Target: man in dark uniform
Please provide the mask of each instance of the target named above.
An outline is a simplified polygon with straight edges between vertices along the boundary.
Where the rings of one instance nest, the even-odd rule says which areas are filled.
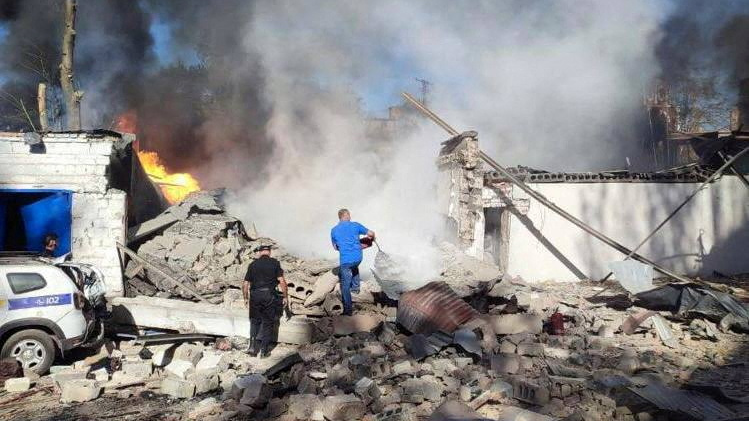
[[[287,286],[279,260],[270,257],[272,247],[268,245],[263,245],[256,248],[259,257],[249,265],[243,284],[243,293],[245,305],[249,304],[250,330],[250,342],[248,353],[252,356],[256,356],[259,352],[262,359],[270,355],[270,347],[273,340],[275,324],[279,321],[284,307],[288,303]],[[280,284],[282,296],[278,294],[277,288]]]

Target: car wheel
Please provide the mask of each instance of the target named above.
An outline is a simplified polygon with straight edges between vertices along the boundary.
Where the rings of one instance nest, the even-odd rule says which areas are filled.
[[[30,370],[40,375],[45,374],[54,361],[56,348],[50,335],[43,331],[35,329],[30,329],[17,332],[10,336],[5,342],[0,353],[1,358],[14,358],[19,361],[24,369]]]

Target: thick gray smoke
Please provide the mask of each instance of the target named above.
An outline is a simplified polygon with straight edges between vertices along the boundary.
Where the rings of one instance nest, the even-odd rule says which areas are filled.
[[[746,12],[739,1],[722,3],[721,8],[699,0],[604,2],[591,0],[474,2],[385,0],[380,2],[199,0],[155,1],[79,0],[76,72],[84,97],[83,117],[87,128],[111,128],[117,116],[129,111],[137,117],[137,132],[144,148],[156,150],[173,170],[196,172],[205,187],[239,187],[233,210],[297,253],[334,256],[327,237],[339,207],[349,207],[355,217],[377,231],[386,250],[412,256],[417,276],[427,277],[434,267],[430,244],[440,236],[441,222],[434,201],[435,157],[445,134],[423,119],[393,137],[380,135],[365,119],[386,100],[396,105],[398,90],[418,91],[414,76],[433,82],[428,105],[459,130],[478,130],[482,147],[504,165],[520,164],[553,171],[624,168],[626,156],[636,161],[642,147],[643,96],[651,90],[656,75],[667,81],[689,67],[732,80],[747,76]],[[47,78],[57,80],[61,1],[11,0],[0,3],[2,90],[33,104],[39,74],[28,68],[29,51],[42,52]],[[157,23],[167,29],[170,57],[198,57],[190,62],[165,62],[156,51],[152,30]],[[6,101],[0,101],[4,128],[27,129],[28,125]]]
[[[277,147],[270,161],[274,171],[264,184],[247,187],[235,203],[235,211],[256,222],[259,229],[300,253],[316,252],[333,257],[327,237],[339,207],[349,207],[355,217],[379,233],[383,247],[422,264],[409,273],[416,279],[433,275],[436,250],[429,246],[441,228],[435,205],[435,160],[441,140],[449,137],[426,120],[416,131],[397,138],[387,153],[377,153],[384,139],[367,139],[364,119],[356,102],[355,87],[376,84],[396,68],[408,73],[402,75],[404,87],[412,87],[411,76],[425,76],[435,84],[430,106],[459,130],[478,129],[482,146],[502,162],[554,169],[576,169],[624,166],[623,152],[633,147],[634,132],[626,129],[642,110],[641,96],[658,70],[652,49],[657,36],[659,12],[647,2],[629,2],[620,6],[595,2],[491,2],[475,3],[386,1],[370,4],[335,1],[302,2],[280,1],[258,3],[247,27],[245,47],[259,55],[266,77],[263,94],[272,107],[267,131]]]

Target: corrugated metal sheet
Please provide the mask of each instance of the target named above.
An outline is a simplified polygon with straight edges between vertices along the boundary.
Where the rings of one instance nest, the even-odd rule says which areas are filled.
[[[403,293],[400,298],[397,311],[397,322],[413,333],[430,333],[438,331],[452,333],[461,325],[473,319],[478,316],[478,312],[464,301],[444,282],[432,282],[420,288]]]
[[[654,383],[642,388],[632,387],[628,389],[652,403],[661,409],[686,415],[694,419],[715,421],[732,419],[736,414],[713,399],[701,393],[697,392],[672,388],[661,384]]]

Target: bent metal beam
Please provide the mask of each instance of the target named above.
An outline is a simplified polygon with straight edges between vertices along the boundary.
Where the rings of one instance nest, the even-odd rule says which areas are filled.
[[[684,276],[676,273],[636,253],[602,233],[596,230],[577,218],[560,208],[541,194],[530,187],[507,170],[482,151],[480,151],[480,156],[486,163],[511,181],[530,196],[551,210],[581,229],[623,254],[628,255],[633,259],[652,266],[656,270],[663,274],[684,282],[693,282],[690,278]],[[443,120],[409,94],[404,92],[402,95],[408,102],[453,136],[457,136],[459,133]]]

